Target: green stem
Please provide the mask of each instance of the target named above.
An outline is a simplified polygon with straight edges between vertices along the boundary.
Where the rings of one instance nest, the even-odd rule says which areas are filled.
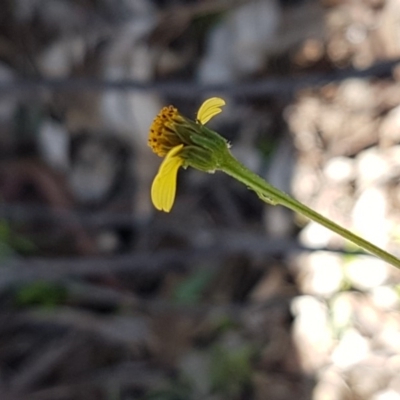
[[[322,225],[341,236],[392,265],[400,269],[400,260],[391,254],[376,246],[337,224],[306,206],[280,190],[271,185],[236,160],[230,153],[226,153],[225,157],[220,168],[224,172],[241,182],[257,193],[262,200],[273,205],[279,204],[288,208]]]

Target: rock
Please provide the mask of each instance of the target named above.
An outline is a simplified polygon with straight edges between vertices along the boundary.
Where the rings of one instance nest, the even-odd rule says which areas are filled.
[[[323,248],[328,246],[334,235],[333,232],[317,223],[312,221],[307,224],[305,228],[303,228],[299,235],[299,239],[302,244],[308,247],[313,248]]]
[[[372,90],[371,84],[365,79],[360,79],[354,78],[352,79],[348,79],[341,83],[338,90],[337,95],[337,99],[340,104],[346,109],[350,109],[357,112],[361,111],[368,110],[374,107],[376,102],[374,94]]]
[[[331,321],[334,332],[338,336],[342,334],[342,333],[352,325],[352,320],[354,312],[354,307],[353,294],[346,292],[342,292],[333,297],[330,302]]]
[[[336,183],[348,183],[354,179],[356,175],[355,172],[355,165],[354,160],[348,157],[339,156],[330,159],[326,162],[323,171],[324,174],[327,178]]]
[[[368,340],[362,336],[356,329],[350,328],[343,335],[339,343],[333,352],[331,357],[333,364],[342,369],[347,369],[353,366],[361,361],[365,360],[369,354],[370,350],[370,346]]]
[[[373,396],[372,395],[371,400],[400,400],[400,393],[391,389],[386,389],[388,390],[384,390],[377,393]]]
[[[385,369],[383,364],[384,360],[382,359],[374,359],[376,360],[367,361],[353,367],[348,373],[348,383],[357,398],[364,399],[369,399],[377,392],[387,387],[389,381],[390,375]]]
[[[383,146],[388,147],[395,144],[400,142],[400,105],[394,108],[384,117],[379,130],[380,137],[380,141]]]
[[[382,179],[388,175],[390,171],[390,166],[388,160],[382,150],[375,146],[366,150],[361,151],[355,158],[356,163],[355,164],[356,168],[357,180],[357,186],[363,188],[371,185]]]
[[[388,59],[394,59],[400,56],[400,47],[398,39],[400,32],[400,22],[399,18],[400,12],[400,3],[396,0],[386,0],[385,3],[378,26],[377,25],[380,43],[382,43],[382,56]]]
[[[382,261],[373,257],[360,255],[361,256],[354,256],[354,258],[348,261],[345,266],[345,274],[349,281],[356,289],[363,290],[370,289],[381,285],[388,279],[388,265]]]
[[[389,225],[386,218],[387,208],[388,208],[386,191],[382,188],[374,187],[373,186],[367,188],[361,193],[354,206],[352,212],[353,228],[357,234],[361,236],[365,239],[380,247],[385,248],[389,240],[388,235]]]
[[[358,327],[359,332],[364,336],[369,338],[373,338],[380,333],[385,320],[385,314],[379,309],[375,307],[370,298],[369,294],[358,294],[354,293],[352,297],[353,308],[352,325]]]
[[[388,317],[383,321],[381,321],[381,328],[377,335],[375,335],[374,339],[374,343],[377,348],[379,348],[388,354],[400,354],[400,322],[397,318],[393,317]]]
[[[340,400],[348,398],[350,392],[347,384],[345,380],[338,369],[334,367],[330,367],[326,369],[322,369],[318,374],[317,382],[313,390],[312,397],[313,400]]]
[[[321,302],[313,297],[304,295],[296,298],[292,303],[292,312],[295,317],[293,328],[293,341],[298,351],[300,363],[306,373],[313,373],[323,366],[327,364],[331,350],[333,346],[333,338],[331,333],[327,307]]]
[[[391,311],[397,309],[399,305],[400,300],[399,295],[394,288],[387,286],[379,286],[372,289],[371,294],[371,300],[375,305],[383,310]]]
[[[309,294],[325,297],[329,297],[340,290],[342,285],[343,279],[342,263],[341,256],[337,254],[322,251],[318,251],[307,255],[302,256],[298,262],[300,268],[298,280],[302,292]]]
[[[393,390],[397,393],[400,394],[400,380],[399,371],[397,368],[397,370],[392,378],[389,383],[388,388],[388,389]],[[399,357],[398,355],[397,357]],[[392,372],[391,370],[390,372]]]
[[[241,77],[257,72],[263,65],[266,52],[278,27],[280,20],[280,8],[275,0],[245,3],[228,12],[224,18],[210,33],[206,45],[206,52],[199,66],[198,75],[200,82],[212,84],[234,81]]]

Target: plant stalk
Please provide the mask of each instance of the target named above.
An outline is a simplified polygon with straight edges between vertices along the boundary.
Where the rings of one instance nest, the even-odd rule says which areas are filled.
[[[255,191],[262,200],[270,204],[275,205],[279,204],[288,208],[322,225],[370,253],[392,265],[400,269],[400,259],[346,229],[301,203],[285,193],[268,183],[258,175],[254,173],[239,162],[227,151],[219,169],[244,184],[249,188]]]

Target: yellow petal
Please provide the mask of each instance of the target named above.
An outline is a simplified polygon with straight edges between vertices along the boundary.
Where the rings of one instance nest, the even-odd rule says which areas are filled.
[[[216,97],[214,97],[204,101],[204,102],[200,107],[197,114],[197,121],[204,125],[205,124],[213,117],[221,112],[221,107],[225,105],[226,104],[224,100],[220,98]]]
[[[177,182],[177,173],[180,166],[182,166],[183,160],[177,155],[184,145],[179,145],[170,150],[163,161],[155,178],[152,184],[151,191],[151,197],[155,208],[161,211],[169,212],[173,205],[175,198]]]

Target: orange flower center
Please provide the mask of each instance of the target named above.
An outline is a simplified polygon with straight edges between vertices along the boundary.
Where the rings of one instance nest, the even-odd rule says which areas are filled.
[[[176,108],[171,105],[163,108],[154,120],[150,128],[148,144],[156,154],[163,157],[173,148],[183,143],[182,142],[176,133],[175,128],[176,124],[182,123],[184,120]]]

